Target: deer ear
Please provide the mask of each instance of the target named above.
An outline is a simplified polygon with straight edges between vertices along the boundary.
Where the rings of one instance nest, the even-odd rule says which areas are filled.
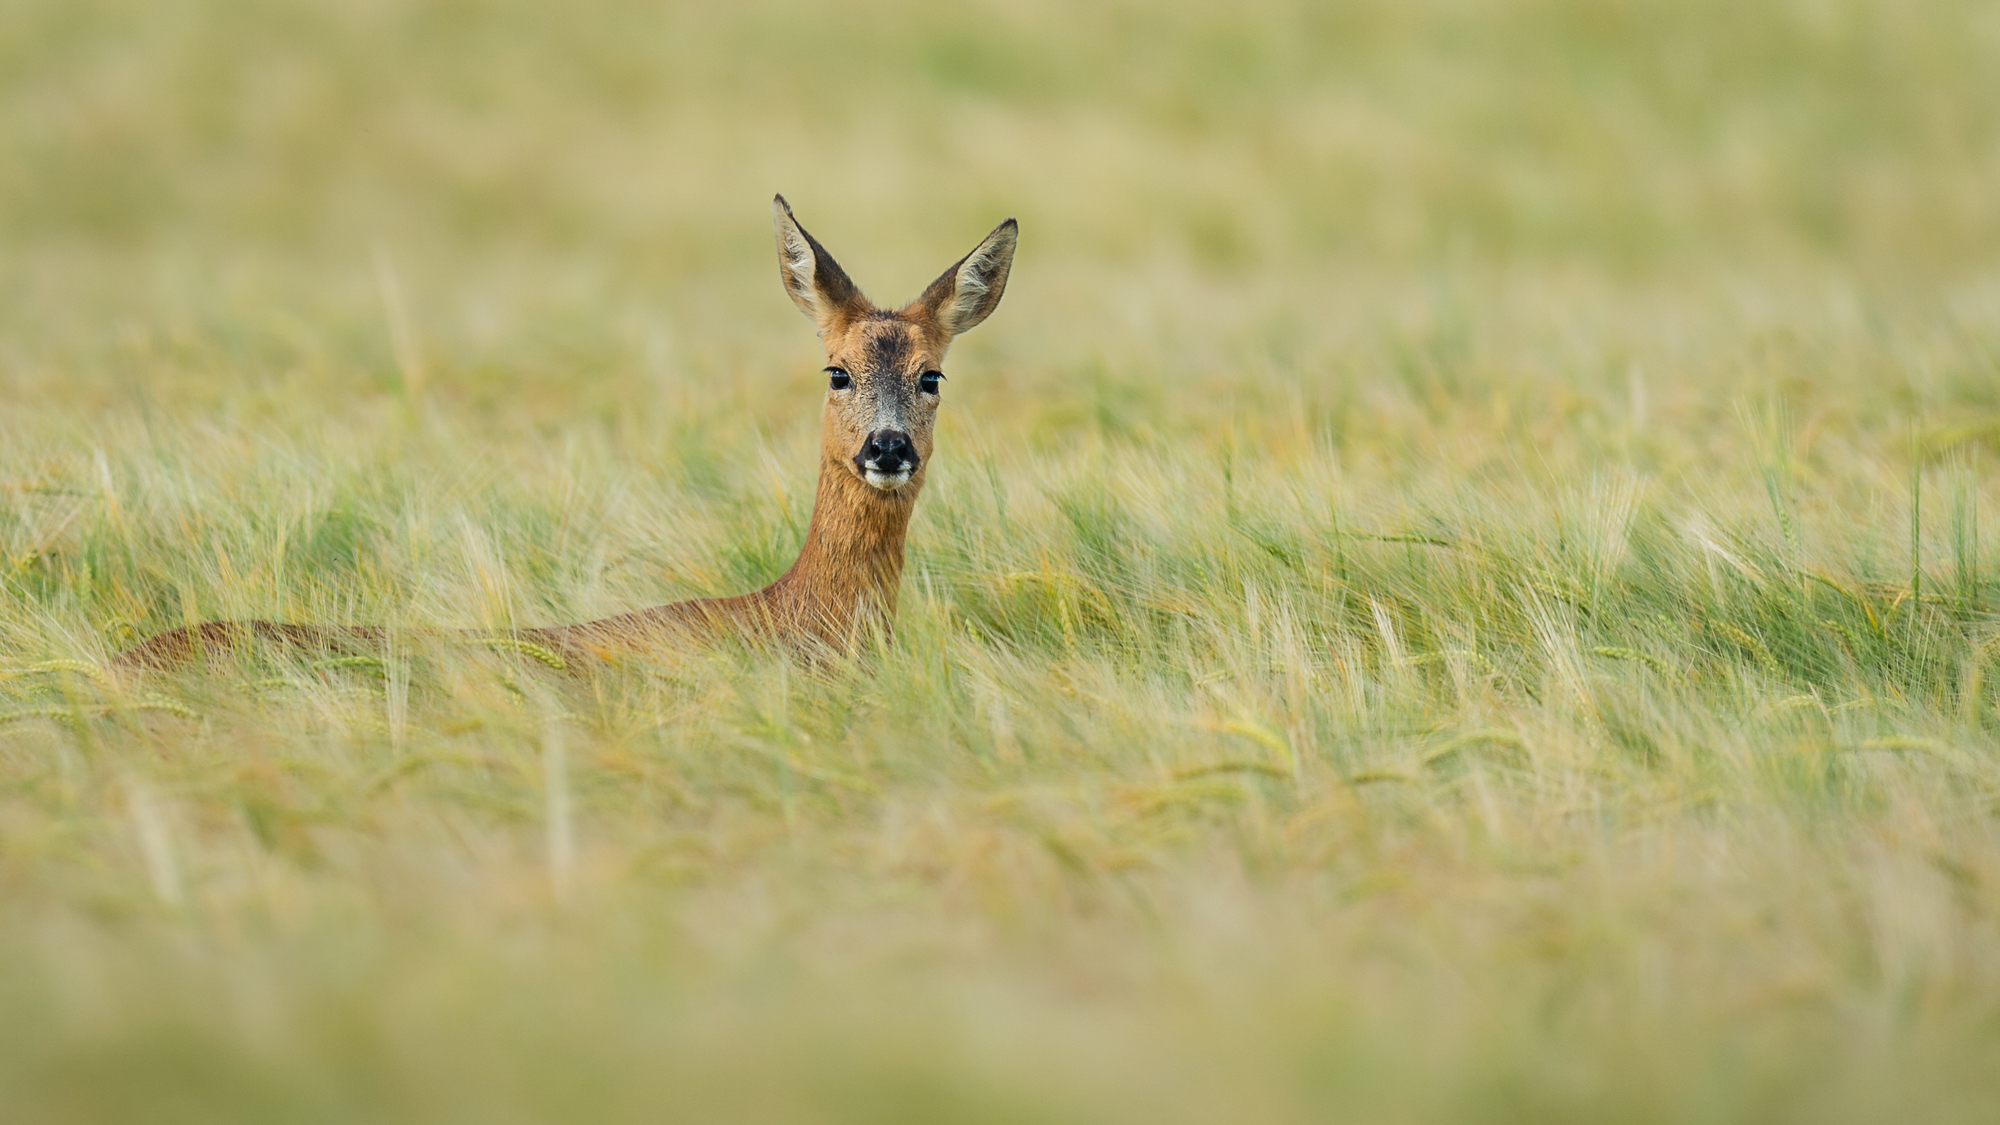
[[[776,195],[772,206],[775,240],[779,258],[781,281],[794,304],[811,319],[822,332],[847,313],[866,302],[860,291],[826,250],[797,222],[782,195]]]
[[[1017,241],[1018,228],[1015,219],[1008,218],[991,232],[971,253],[949,269],[928,287],[915,304],[951,336],[963,333],[983,321],[997,306],[1003,294],[1010,272]]]

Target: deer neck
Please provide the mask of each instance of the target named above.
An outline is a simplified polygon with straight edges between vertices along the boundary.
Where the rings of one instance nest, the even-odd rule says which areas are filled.
[[[847,637],[863,615],[893,616],[904,564],[906,531],[923,479],[922,467],[901,489],[884,493],[857,479],[855,474],[823,454],[813,513],[799,557],[787,573],[766,590],[766,598],[778,617],[831,639]]]

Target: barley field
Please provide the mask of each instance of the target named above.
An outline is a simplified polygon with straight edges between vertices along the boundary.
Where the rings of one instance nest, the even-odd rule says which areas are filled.
[[[1967,0],[1523,0],[706,4],[609,0],[0,0],[0,1120],[83,1122],[1991,1122],[2000,1109],[2000,9]],[[1023,233],[1007,298],[955,351],[893,640],[827,666],[747,647],[664,653],[579,675],[428,634],[563,622],[763,585],[790,564],[811,511],[823,358],[777,281],[767,207],[775,190],[878,301],[905,301],[1010,213]],[[378,656],[316,661],[275,652],[138,682],[104,675],[110,654],[185,622],[242,617],[398,626]]]

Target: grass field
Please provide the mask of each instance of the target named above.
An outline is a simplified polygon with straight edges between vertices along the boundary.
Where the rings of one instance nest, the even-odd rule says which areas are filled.
[[[2000,18],[1989,4],[1933,0],[910,4],[0,0],[0,1118],[10,1122],[1988,1122],[2000,1104],[2000,173]],[[1006,301],[956,349],[893,645],[832,669],[745,650],[675,653],[576,679],[502,653],[409,640],[373,660],[314,665],[272,657],[140,685],[102,682],[99,661],[151,632],[222,616],[502,630],[753,588],[788,565],[809,517],[822,361],[776,278],[766,206],[777,189],[873,297],[903,301],[1009,213],[1024,233]]]

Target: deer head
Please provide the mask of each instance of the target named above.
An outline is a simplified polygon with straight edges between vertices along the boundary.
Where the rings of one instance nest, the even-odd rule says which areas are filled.
[[[942,392],[944,357],[954,337],[980,323],[997,307],[1007,282],[1017,239],[1017,224],[1011,217],[994,229],[972,252],[944,272],[916,300],[899,309],[881,309],[869,301],[825,249],[797,222],[783,196],[775,197],[773,215],[781,278],[791,300],[814,322],[825,351],[829,384],[822,419],[822,472],[843,471],[881,496],[907,500],[919,490],[932,452],[934,423]]]

